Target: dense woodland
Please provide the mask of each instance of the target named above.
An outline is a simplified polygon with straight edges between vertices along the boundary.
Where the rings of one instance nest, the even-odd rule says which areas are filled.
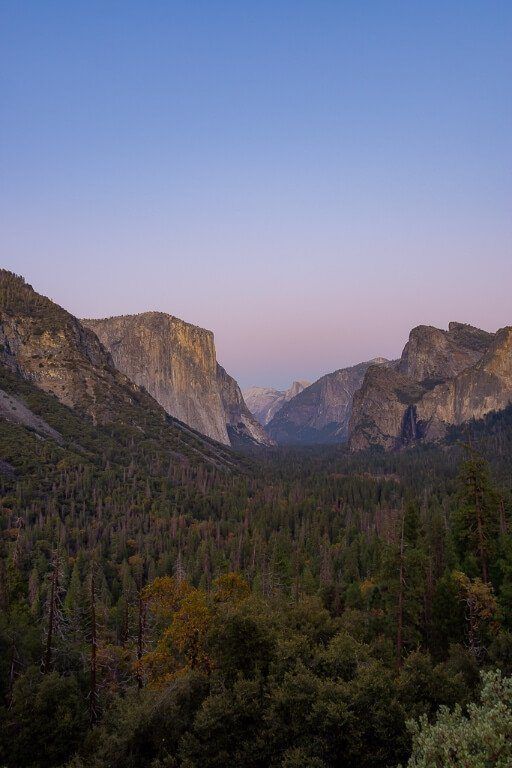
[[[441,746],[456,729],[489,733],[489,708],[510,718],[512,659],[512,408],[452,434],[446,444],[395,453],[350,454],[342,447],[269,451],[240,457],[224,470],[176,457],[157,439],[120,424],[99,428],[2,368],[0,386],[19,395],[66,439],[62,447],[26,429],[0,421],[0,765],[10,768],[221,768],[382,768],[398,766],[511,765],[510,738],[494,747],[495,763],[463,761],[457,754],[441,755]]]

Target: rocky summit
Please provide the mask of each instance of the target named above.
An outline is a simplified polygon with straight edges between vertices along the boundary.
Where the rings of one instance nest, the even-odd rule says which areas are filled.
[[[142,314],[83,320],[83,324],[94,332],[111,355],[116,367],[155,398],[169,414],[202,433],[226,445],[253,444],[271,445],[272,441],[254,418],[246,406],[238,385],[217,362],[213,333],[162,312],[147,312]]]
[[[493,334],[459,323],[450,323],[448,331],[424,325],[414,328],[398,362],[386,368],[374,366],[368,368],[359,391],[355,394],[349,428],[349,443],[352,450],[359,450],[374,446],[390,449],[400,448],[420,440],[434,440],[443,437],[450,425],[460,425],[472,419],[478,419],[490,412],[504,409],[512,399],[512,328],[508,327]]]

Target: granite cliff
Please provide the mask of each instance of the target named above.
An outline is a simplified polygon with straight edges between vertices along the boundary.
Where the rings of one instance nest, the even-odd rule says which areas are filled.
[[[82,320],[82,324],[94,332],[111,355],[116,367],[129,378],[152,395],[168,413],[203,434],[227,445],[254,443],[268,445],[272,442],[247,408],[237,383],[217,364],[213,333],[161,312],[147,312],[142,314]]]
[[[36,293],[21,277],[0,269],[0,365],[101,427],[113,423],[153,438],[156,434],[177,454],[195,456],[217,464],[232,464],[233,458],[218,444],[231,445],[321,443],[348,441],[352,451],[379,445],[386,450],[443,438],[449,428],[506,408],[512,400],[512,326],[492,334],[462,323],[451,323],[446,331],[425,325],[414,328],[399,360],[390,362],[380,358],[325,375],[309,387],[298,381],[286,392],[253,387],[251,405],[266,424],[268,435],[249,410],[235,380],[217,363],[213,334],[163,313],[151,312],[140,315],[81,321],[47,298]],[[15,389],[0,390],[0,419],[30,429],[43,439],[66,440],[62,433],[27,405]]]
[[[366,373],[361,389],[355,394],[349,429],[349,444],[354,451],[377,445],[389,449],[399,448],[419,440],[434,440],[444,437],[449,425],[460,425],[469,420],[506,407],[512,398],[512,328],[505,328],[493,334],[459,323],[450,323],[447,331],[423,325],[413,329],[398,363],[386,369],[371,366]]]

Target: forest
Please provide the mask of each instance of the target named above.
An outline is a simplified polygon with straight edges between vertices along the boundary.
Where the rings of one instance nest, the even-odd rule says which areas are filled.
[[[0,421],[0,766],[7,768],[363,768],[512,765],[512,535],[511,531],[512,407],[452,433],[446,442],[390,454],[379,451],[351,454],[342,446],[254,451],[239,456],[230,471],[176,459],[156,433],[143,438],[124,424],[94,425],[2,367],[0,387],[17,393],[66,439],[62,446],[6,421]]]

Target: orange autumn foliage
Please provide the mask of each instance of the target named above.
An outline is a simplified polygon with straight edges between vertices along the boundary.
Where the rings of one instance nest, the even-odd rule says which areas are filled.
[[[163,687],[173,679],[188,670],[195,669],[208,673],[212,670],[213,662],[208,652],[207,639],[215,614],[216,606],[222,603],[239,604],[249,596],[250,591],[246,581],[237,573],[227,573],[214,581],[211,597],[204,591],[172,577],[159,577],[144,589],[143,596],[147,609],[155,627],[157,638],[155,646],[136,663],[137,672],[153,687]]]

